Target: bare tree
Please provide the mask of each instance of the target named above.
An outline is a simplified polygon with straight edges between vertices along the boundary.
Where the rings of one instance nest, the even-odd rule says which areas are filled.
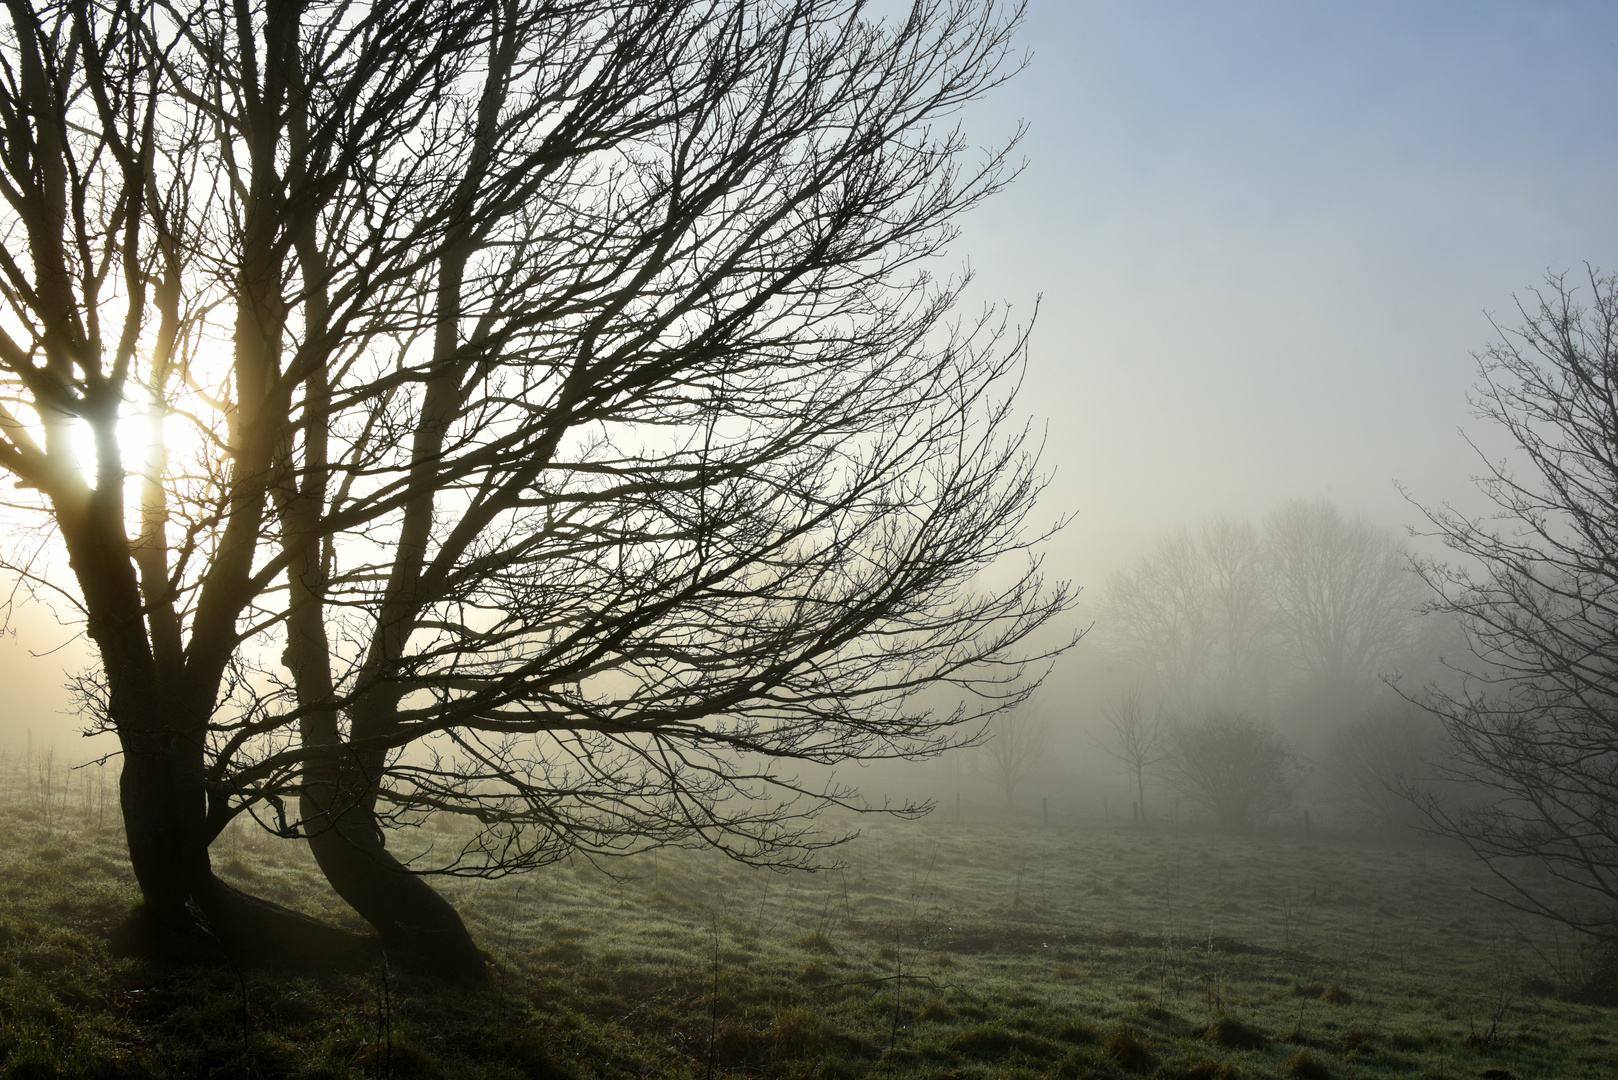
[[[1258,824],[1292,804],[1296,763],[1284,738],[1270,726],[1248,715],[1216,712],[1198,724],[1178,727],[1172,735],[1165,768],[1170,782],[1181,795],[1213,815],[1221,829],[1236,830]]]
[[[1426,817],[1409,796],[1414,791],[1422,801],[1435,793],[1429,779],[1432,769],[1441,763],[1443,730],[1428,713],[1397,697],[1337,726],[1319,766],[1332,803],[1351,820],[1364,827],[1387,835],[1425,823]]]
[[[976,0],[923,0],[897,21],[873,21],[860,3],[427,0],[321,7],[111,1],[10,6],[0,44],[0,196],[5,199],[0,464],[19,481],[13,509],[49,525],[67,552],[67,572],[13,552],[25,578],[73,598],[100,657],[104,718],[124,748],[122,796],[132,861],[153,920],[180,933],[200,919],[242,961],[362,957],[371,945],[235,891],[212,875],[207,845],[241,812],[308,843],[326,876],[400,962],[449,978],[480,979],[484,964],[457,914],[421,873],[493,874],[660,844],[709,843],[744,861],[806,864],[829,842],[808,819],[825,804],[863,807],[852,790],[800,781],[792,763],[936,754],[1032,688],[1021,644],[1065,609],[1067,588],[1045,588],[1024,527],[1042,484],[1034,449],[1010,413],[1023,339],[1002,320],[949,321],[961,284],[929,273],[961,214],[1003,183],[1008,146],[969,166],[949,115],[1005,77],[1016,14]],[[400,861],[387,836],[429,814],[459,815],[468,841],[439,862]],[[960,708],[916,706],[915,692],[942,683],[964,691]],[[999,590],[973,589],[982,569],[1025,559]]]
[[[1472,517],[1445,505],[1424,509],[1438,536],[1461,561],[1421,560],[1418,569],[1432,590],[1432,608],[1457,617],[1467,632],[1470,655],[1452,661],[1466,677],[1457,689],[1434,686],[1424,700],[1443,722],[1452,756],[1441,773],[1473,794],[1455,807],[1428,798],[1424,806],[1438,829],[1467,843],[1500,877],[1508,903],[1611,937],[1618,934],[1618,639],[1618,323],[1618,279],[1591,271],[1581,284],[1557,275],[1519,304],[1520,327],[1498,330],[1499,340],[1479,357],[1481,380],[1472,401],[1475,412],[1510,438],[1518,466],[1479,450],[1484,469],[1476,484],[1494,506],[1488,517]]]
[[[1109,577],[1098,620],[1103,639],[1160,687],[1164,695],[1177,702],[1192,693],[1207,666],[1215,632],[1192,533],[1182,529],[1159,541],[1153,551],[1128,570]]]
[[[1004,795],[1006,808],[1015,807],[1015,792],[1020,785],[1035,775],[1046,762],[1051,740],[1051,724],[1044,718],[1021,711],[1001,711],[990,723],[985,741],[977,749],[972,761],[972,771],[996,784]]]
[[[1328,502],[1286,502],[1268,517],[1262,534],[1247,523],[1219,517],[1169,535],[1126,572],[1110,578],[1097,623],[1105,643],[1130,663],[1177,715],[1195,715],[1209,710],[1295,717],[1305,721],[1346,722],[1374,701],[1382,677],[1426,658],[1421,653],[1432,643],[1418,616],[1422,592],[1402,547],[1391,535],[1360,518],[1349,518]]]
[[[1305,676],[1304,691],[1317,708],[1348,713],[1358,710],[1384,674],[1414,647],[1420,636],[1416,615],[1423,598],[1421,582],[1410,571],[1408,556],[1392,534],[1360,518],[1347,518],[1331,503],[1295,501],[1280,506],[1266,521],[1267,574],[1283,634]]]
[[[1116,702],[1109,702],[1104,708],[1111,732],[1096,741],[1103,750],[1128,768],[1134,781],[1139,819],[1143,824],[1147,819],[1147,802],[1144,792],[1144,775],[1146,770],[1162,762],[1168,754],[1168,739],[1161,710],[1148,714],[1141,689],[1137,685],[1125,689]]]
[[[1219,629],[1216,670],[1212,673],[1209,701],[1226,709],[1262,709],[1270,700],[1278,622],[1270,601],[1266,545],[1248,522],[1222,517],[1205,521],[1200,530],[1201,546]]]
[[[1204,707],[1214,702],[1226,707],[1255,707],[1263,701],[1273,622],[1264,584],[1263,549],[1250,524],[1214,518],[1195,530],[1183,529],[1168,536],[1127,571],[1110,578],[1099,621],[1105,640],[1149,678],[1175,709]]]

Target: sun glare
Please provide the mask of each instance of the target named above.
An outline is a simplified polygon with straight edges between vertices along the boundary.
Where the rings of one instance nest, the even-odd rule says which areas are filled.
[[[161,435],[154,437],[148,415],[144,408],[132,407],[118,420],[117,437],[126,478],[139,478],[147,469],[154,453],[172,446],[180,427],[175,416],[169,414],[163,418]],[[81,421],[75,424],[73,430],[73,444],[78,467],[88,483],[94,484],[96,479],[96,446],[94,434],[89,424]]]

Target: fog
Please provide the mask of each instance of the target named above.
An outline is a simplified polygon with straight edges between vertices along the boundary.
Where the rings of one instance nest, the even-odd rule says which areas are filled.
[[[1469,418],[1466,394],[1476,375],[1473,353],[1494,338],[1491,313],[1511,323],[1514,295],[1552,270],[1617,264],[1618,207],[1609,196],[1618,150],[1611,113],[1618,14],[1597,4],[1370,4],[1315,8],[1259,3],[1206,7],[1150,3],[1071,4],[1039,0],[1020,37],[1031,57],[1026,70],[968,112],[966,131],[985,145],[1026,124],[1024,172],[1010,189],[966,218],[943,273],[973,272],[972,302],[1009,304],[1015,320],[1037,315],[1020,402],[1032,422],[1046,430],[1047,516],[1075,515],[1046,552],[1047,573],[1085,588],[1067,631],[1095,627],[1055,668],[1031,708],[1055,725],[1050,749],[1032,786],[1066,798],[1124,783],[1095,744],[1105,705],[1137,678],[1104,619],[1108,584],[1170,533],[1222,516],[1256,523],[1289,499],[1323,500],[1397,536],[1421,517],[1394,482],[1419,502],[1468,501],[1476,461],[1459,428],[1491,445]],[[71,608],[18,598],[0,652],[0,678],[7,687],[0,745],[55,741],[73,758],[87,757],[62,682],[86,657],[82,639],[52,617]],[[962,759],[868,772],[875,793],[918,785],[934,795],[993,788]],[[1305,750],[1320,746],[1322,731],[1287,729]]]
[[[1024,120],[1026,168],[1013,189],[966,220],[958,249],[976,276],[974,297],[1026,317],[1039,305],[1023,402],[1047,428],[1047,460],[1056,472],[1045,505],[1077,515],[1052,546],[1049,571],[1084,586],[1074,623],[1092,632],[1056,666],[1031,708],[1056,725],[1050,756],[1019,799],[1029,815],[1045,796],[1076,809],[1116,808],[1126,789],[1122,768],[1097,750],[1104,706],[1136,677],[1112,643],[1104,613],[1109,581],[1170,534],[1222,516],[1257,523],[1288,499],[1324,500],[1426,553],[1421,507],[1446,502],[1476,510],[1479,455],[1507,452],[1467,405],[1480,351],[1519,319],[1513,299],[1551,272],[1618,265],[1618,211],[1606,195],[1618,151],[1612,112],[1618,15],[1596,4],[1220,5],[1034,3],[1026,33],[1031,66],[971,116],[984,141]],[[1316,818],[1326,813],[1318,772],[1332,724],[1276,700],[1268,712],[1306,758]],[[890,785],[932,793],[948,813],[957,788],[989,812],[998,798],[968,764],[943,761]],[[1407,668],[1402,686],[1415,689],[1423,672]]]
[[[0,580],[0,877],[0,1072],[8,1076],[1155,1076],[1618,1075],[1609,1009],[1618,1005],[1618,200],[1618,7],[1592,3],[968,0],[552,5],[11,5],[0,51],[6,261],[0,267]]]

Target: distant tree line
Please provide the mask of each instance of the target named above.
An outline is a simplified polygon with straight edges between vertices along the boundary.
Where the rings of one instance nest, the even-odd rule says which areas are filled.
[[[1421,777],[1436,752],[1438,725],[1391,689],[1387,681],[1405,673],[1419,684],[1430,677],[1444,624],[1421,616],[1427,590],[1395,535],[1324,502],[1293,501],[1281,505],[1259,525],[1223,517],[1172,533],[1108,583],[1096,634],[1126,664],[1133,685],[1107,708],[1109,728],[1099,741],[1130,773],[1139,815],[1146,815],[1145,773],[1156,766],[1177,795],[1231,829],[1253,824],[1288,808],[1307,773],[1336,812],[1357,826],[1387,831],[1419,817],[1399,787]],[[1305,770],[1295,746],[1305,743],[1319,760],[1319,769]]]
[[[1097,632],[1133,669],[1138,683],[1111,704],[1103,745],[1128,767],[1138,793],[1151,766],[1226,827],[1249,824],[1285,805],[1298,773],[1275,722],[1311,720],[1327,735],[1318,745],[1318,775],[1337,806],[1357,822],[1388,829],[1413,824],[1467,844],[1496,874],[1504,903],[1588,933],[1587,968],[1572,991],[1605,1002],[1618,997],[1618,279],[1589,267],[1582,280],[1556,274],[1518,300],[1519,321],[1479,355],[1473,413],[1505,438],[1506,451],[1478,449],[1482,470],[1475,483],[1490,507],[1474,516],[1445,503],[1416,504],[1450,557],[1407,557],[1393,537],[1322,503],[1287,503],[1258,528],[1222,519],[1171,535],[1109,585]],[[1406,676],[1392,695],[1377,683],[1396,673]]]

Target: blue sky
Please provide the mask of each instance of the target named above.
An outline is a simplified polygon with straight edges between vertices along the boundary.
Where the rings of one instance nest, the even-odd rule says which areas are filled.
[[[1051,422],[1050,462],[1059,469],[1049,508],[1078,510],[1079,519],[1053,551],[1056,572],[1096,588],[1156,533],[1219,511],[1258,516],[1283,498],[1324,496],[1394,527],[1418,520],[1392,483],[1399,479],[1423,500],[1466,499],[1474,463],[1456,428],[1488,438],[1465,405],[1478,351],[1493,338],[1487,313],[1513,324],[1512,298],[1552,269],[1618,266],[1618,5],[1535,3],[1067,3],[1033,0],[1022,39],[1033,56],[1029,70],[970,112],[967,130],[983,142],[1025,120],[1027,169],[1014,188],[969,218],[955,252],[978,272],[973,301],[1007,300],[1022,315],[1042,293],[1026,406]]]

